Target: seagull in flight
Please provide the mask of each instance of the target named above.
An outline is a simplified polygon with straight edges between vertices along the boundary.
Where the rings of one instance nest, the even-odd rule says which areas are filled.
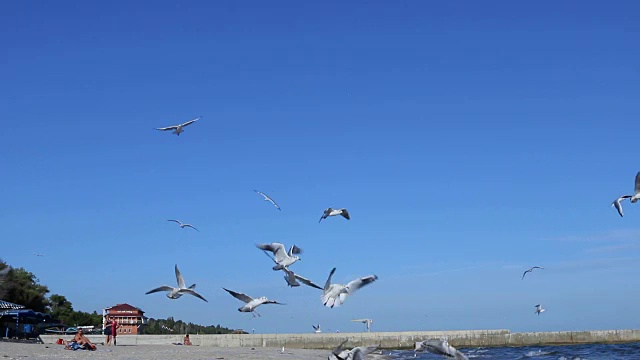
[[[367,285],[377,280],[379,278],[375,275],[371,275],[354,280],[345,285],[341,284],[331,284],[331,279],[337,269],[333,267],[325,284],[321,298],[323,305],[331,308],[342,305],[345,302],[347,297],[362,287]]]
[[[632,198],[632,196],[630,195],[625,195],[621,196],[615,200],[613,202],[611,206],[616,208],[616,209],[621,217],[625,216],[624,215],[621,202],[625,199],[628,198]]]
[[[168,131],[173,130],[173,134],[180,135],[180,133],[184,132],[183,128],[195,122],[201,118],[203,116],[199,116],[199,117],[178,125],[176,125],[160,128],[156,128],[156,130],[164,131]]]
[[[246,303],[246,304],[238,309],[238,311],[243,312],[250,312],[261,316],[254,310],[259,306],[263,304],[272,304],[285,305],[274,300],[270,300],[264,296],[256,299],[250,297],[245,294],[222,288],[237,299],[242,301]]]
[[[467,356],[466,356],[452,346],[447,343],[449,342],[445,339],[432,339],[419,342],[416,342],[414,351],[419,352],[423,352],[425,351],[436,354],[454,358],[457,360],[468,360]]]
[[[313,329],[314,329],[314,333],[321,333],[320,324],[316,325],[312,325]]]
[[[44,255],[45,254],[36,253],[32,253],[32,255],[40,257],[43,257]]]
[[[267,201],[271,202],[277,209],[281,211],[281,209],[279,205],[270,197],[264,193],[260,191],[256,190],[254,190],[255,192],[264,197],[264,200]]]
[[[292,245],[288,252],[285,250],[285,246],[281,243],[272,243],[270,244],[261,244],[255,245],[260,249],[264,251],[277,265],[273,267],[273,270],[280,270],[291,265],[301,259],[296,255],[302,253],[302,249],[296,246],[297,245]],[[266,253],[268,251],[273,253],[274,257],[273,257]]]
[[[282,270],[286,273],[284,277],[288,285],[292,287],[297,287],[301,285],[298,281],[298,280],[308,286],[313,287],[320,290],[323,290],[323,288],[317,285],[310,280],[303,277],[297,274],[285,267],[284,266]]]
[[[189,294],[199,298],[207,302],[207,300],[195,291],[196,283],[187,288],[183,277],[176,263],[175,268],[175,273],[178,287],[176,288],[170,286],[164,285],[149,291],[144,294],[149,294],[162,291],[166,291],[167,292],[166,296],[171,299],[176,299],[180,298],[184,294]]]
[[[328,360],[364,360],[368,354],[372,353],[378,349],[378,346],[368,347],[356,347],[350,350],[343,349],[343,346],[349,341],[345,340],[339,345],[334,349],[328,358]]]
[[[535,266],[533,267],[532,267],[524,272],[522,276],[522,280],[523,280],[526,274],[533,271],[535,269],[544,269],[543,267]]]
[[[535,313],[538,315],[541,315],[539,314],[545,311],[545,310],[546,309],[542,308],[540,304],[534,306],[536,307]]]
[[[199,230],[192,225],[190,224],[184,224],[180,221],[179,220],[178,220],[171,219],[166,221],[169,221],[177,223],[183,230],[186,226],[187,227],[191,228],[199,232]]]
[[[335,216],[340,215],[347,219],[348,220],[350,220],[350,215],[347,210],[347,209],[343,208],[339,209],[333,209],[330,207],[325,210],[324,211],[322,216],[319,221],[319,223],[324,219],[325,219],[330,216]]]
[[[636,174],[635,180],[634,195],[630,198],[631,203],[636,203],[640,198],[640,171]]]

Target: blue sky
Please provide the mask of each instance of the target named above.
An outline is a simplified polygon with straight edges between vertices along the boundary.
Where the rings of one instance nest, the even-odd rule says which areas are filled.
[[[348,320],[373,317],[375,331],[506,328],[515,331],[634,328],[640,320],[637,310],[640,249],[639,207],[625,203],[626,218],[620,218],[610,204],[618,195],[631,192],[638,167],[633,135],[640,113],[637,104],[640,89],[639,4],[631,1],[611,3],[574,1],[521,4],[510,2],[306,2],[112,2],[103,4],[68,2],[7,2],[1,5],[0,110],[5,135],[0,143],[1,259],[33,272],[54,293],[64,294],[78,310],[91,311],[124,302],[143,308],[149,317],[179,319],[261,332],[309,332],[317,322],[326,330],[361,331],[364,326]],[[301,246],[305,253],[291,269],[322,284],[334,265],[336,283],[375,273],[380,280],[356,293],[340,308],[323,308],[316,288],[289,288],[254,244],[275,241]],[[148,289],[175,282],[173,267],[177,262],[188,283],[194,283],[209,303],[187,296],[173,302],[161,294],[143,295]],[[285,302],[287,306],[263,306],[260,320],[236,311],[241,304],[223,291],[221,287]],[[182,122],[202,114],[203,118],[179,136],[153,129]],[[353,220],[331,218],[317,224],[322,211],[328,206],[349,208]],[[183,230],[166,221],[172,217],[195,224],[202,232]],[[251,190],[268,192],[283,207],[280,213]],[[520,280],[522,271],[535,264],[547,268]],[[532,313],[539,302],[548,310],[540,318]]]

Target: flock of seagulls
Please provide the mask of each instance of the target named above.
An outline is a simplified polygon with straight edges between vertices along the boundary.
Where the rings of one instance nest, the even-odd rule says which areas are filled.
[[[378,279],[377,275],[370,275],[356,279],[346,284],[332,284],[331,280],[336,270],[335,267],[331,270],[324,286],[320,286],[309,279],[294,272],[291,268],[295,263],[301,260],[302,249],[294,243],[288,248],[282,243],[274,242],[272,243],[256,244],[257,248],[263,251],[272,261],[272,271],[282,271],[287,285],[292,288],[299,287],[303,284],[312,288],[322,291],[320,298],[324,306],[331,308],[342,305],[354,292]],[[166,292],[166,296],[170,299],[175,300],[186,294],[196,297],[206,302],[209,302],[195,290],[196,284],[187,287],[183,277],[176,263],[175,270],[177,287],[165,285],[155,288],[145,293],[150,294],[158,292]],[[282,303],[263,296],[255,298],[243,293],[228,289],[223,287],[222,289],[235,298],[244,303],[237,311],[253,314],[253,318],[262,316],[255,310],[262,305],[267,304],[286,305]],[[349,221],[351,217],[346,208],[334,209],[330,207],[323,211],[319,223],[328,217],[341,216]],[[186,127],[201,119],[201,116],[180,124],[155,129],[161,131],[171,131],[176,135],[180,135]],[[254,192],[262,197],[264,201],[271,203],[278,211],[282,211],[281,207],[272,197],[261,191],[255,189]],[[169,219],[168,222],[174,222],[182,229],[189,228],[199,231],[193,224],[184,223],[176,219]],[[336,355],[340,359],[357,359],[356,355],[358,351],[353,350],[348,354]],[[314,326],[315,332],[320,332],[320,325]],[[366,324],[370,327],[370,321]]]
[[[301,260],[302,249],[294,244],[287,250],[284,244],[275,242],[266,244],[257,244],[256,247],[264,252],[274,264],[271,270],[282,271],[287,285],[291,287],[299,287],[301,283],[313,288],[322,290],[321,301],[325,307],[332,308],[343,305],[347,298],[363,287],[372,283],[379,278],[375,275],[369,275],[353,280],[346,284],[335,284],[330,281],[336,270],[335,266],[331,271],[323,287],[319,286],[312,281],[292,271],[290,267]],[[432,339],[416,343],[415,352],[421,352],[425,351],[458,359],[468,358],[449,344],[446,339]],[[177,265],[175,271],[178,287],[164,285],[149,291],[145,294],[165,291],[167,297],[174,300],[179,298],[184,294],[189,294],[201,299],[206,302],[207,300],[195,291],[196,284],[187,287]],[[252,313],[253,317],[262,316],[255,309],[261,305],[266,304],[286,305],[286,304],[263,297],[254,298],[242,293],[223,288],[229,294],[244,303],[237,311]],[[360,360],[377,349],[377,347],[356,347],[350,350],[343,349],[346,340],[334,349],[329,357],[330,360]],[[640,198],[640,172],[638,172],[635,179],[634,195],[623,195],[614,200],[612,204],[616,209],[621,217],[623,216],[622,201],[629,198],[631,203],[636,203]],[[346,208],[334,209],[330,207],[324,210],[319,222],[330,217],[341,216],[349,221],[351,217]],[[159,131],[171,131],[176,135],[180,135],[185,128],[202,118],[198,117],[182,124],[158,128]],[[253,191],[258,194],[267,202],[271,203],[277,210],[282,211],[278,203],[268,195],[258,190]],[[183,229],[187,227],[200,231],[191,224],[183,223],[179,220],[171,219],[166,221],[174,222]],[[540,266],[533,266],[522,273],[522,280],[535,269],[545,269]],[[369,319],[359,319],[351,321],[364,322],[369,330],[373,321]],[[545,311],[539,303],[534,312],[538,315]],[[320,325],[313,325],[314,332],[321,333]],[[4,270],[0,275],[0,283],[6,274]]]
[[[636,203],[640,198],[640,170],[636,175],[635,179],[634,194],[632,195],[623,195],[614,200],[611,206],[615,207],[620,216],[623,217],[624,213],[622,207],[622,201],[629,198],[631,203]]]

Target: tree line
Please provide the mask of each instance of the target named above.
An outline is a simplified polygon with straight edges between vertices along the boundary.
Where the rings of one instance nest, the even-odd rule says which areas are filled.
[[[100,328],[103,322],[102,315],[95,311],[91,313],[74,310],[72,304],[65,296],[57,294],[47,295],[50,291],[47,286],[39,283],[39,279],[32,273],[23,268],[10,268],[9,272],[0,279],[0,300],[6,301],[25,306],[26,309],[49,314],[56,320],[68,326],[85,326],[92,325]],[[180,320],[176,321],[171,317],[165,320],[150,318],[147,325],[143,330],[144,334],[169,334],[174,332],[183,333],[214,334],[223,334],[235,332],[234,330],[216,325],[203,326],[191,323],[185,323]],[[9,267],[4,261],[0,260],[0,272]]]

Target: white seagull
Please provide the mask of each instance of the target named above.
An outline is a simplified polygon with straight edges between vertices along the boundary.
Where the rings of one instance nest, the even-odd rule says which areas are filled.
[[[522,276],[522,280],[523,280],[526,274],[533,271],[535,269],[544,269],[543,267],[535,266],[532,267],[524,272]]]
[[[181,124],[160,128],[156,128],[156,130],[165,131],[173,130],[173,134],[180,135],[180,133],[184,132],[183,128],[195,122],[201,118],[202,116],[196,118]]]
[[[260,316],[255,310],[258,306],[264,304],[272,304],[285,305],[274,300],[270,300],[264,296],[256,299],[250,297],[242,293],[235,292],[224,288],[223,289],[237,299],[242,301],[246,303],[246,304],[238,309],[238,311],[243,312],[249,312],[254,313]]]
[[[540,304],[539,304],[535,306],[536,308],[535,312],[537,315],[541,315],[539,314],[543,312],[546,310],[542,308]]]
[[[331,284],[331,279],[337,268],[333,268],[325,284],[321,298],[323,305],[331,308],[342,305],[346,300],[346,298],[360,288],[373,282],[379,278],[375,275],[371,275],[354,280],[345,285],[341,284]]]
[[[449,344],[447,340],[443,339],[432,339],[415,343],[415,350],[413,351],[420,352],[426,351],[428,352],[454,358],[457,360],[468,360],[468,358],[462,353]]]
[[[348,209],[343,208],[339,209],[333,209],[330,207],[325,210],[324,211],[322,216],[319,221],[319,223],[324,219],[325,219],[330,216],[335,216],[340,215],[347,219],[348,220],[350,220],[350,216],[347,210]]]
[[[373,322],[373,320],[371,319],[355,319],[350,321],[355,322],[360,322],[366,325],[366,328],[369,333],[370,331],[371,325]]]
[[[303,277],[297,274],[290,270],[286,267],[281,268],[285,274],[284,278],[289,286],[292,287],[297,287],[301,285],[298,281],[298,280],[303,283],[311,287],[313,287],[320,290],[323,290],[323,288],[317,285],[310,280]]]
[[[279,205],[270,197],[264,193],[260,191],[256,190],[254,190],[255,192],[264,197],[264,200],[272,203],[277,209],[281,211],[281,209]]]
[[[630,200],[632,204],[633,203],[637,202],[640,198],[640,170],[636,175],[635,180],[634,195],[633,195]]]
[[[621,217],[625,216],[624,215],[621,202],[625,199],[628,198],[632,198],[632,196],[630,195],[625,195],[621,196],[615,200],[613,202],[611,206],[616,208],[616,209]]]
[[[284,246],[282,243],[272,243],[270,244],[259,244],[255,245],[260,249],[263,250],[266,255],[266,251],[273,253],[274,257],[272,257],[267,254],[276,264],[273,268],[273,270],[280,270],[291,265],[301,259],[295,254],[302,254],[302,249],[293,244],[287,253]]]
[[[191,228],[197,231],[200,231],[192,225],[190,224],[184,224],[180,221],[179,220],[169,219],[171,220],[166,220],[169,221],[177,223],[183,230],[186,226],[187,227]]]
[[[372,353],[378,349],[378,346],[368,347],[356,347],[350,350],[343,349],[343,347],[349,340],[345,340],[339,345],[334,349],[328,358],[328,360],[364,360],[368,354]]]
[[[184,294],[189,294],[199,298],[207,302],[207,300],[195,291],[196,283],[187,288],[184,280],[176,263],[175,268],[175,273],[178,287],[176,288],[170,286],[164,285],[149,291],[144,294],[149,294],[162,291],[166,291],[167,292],[166,296],[171,299],[176,299],[180,298]]]
[[[314,333],[321,333],[320,324],[316,325],[312,325],[313,329],[314,329]]]

